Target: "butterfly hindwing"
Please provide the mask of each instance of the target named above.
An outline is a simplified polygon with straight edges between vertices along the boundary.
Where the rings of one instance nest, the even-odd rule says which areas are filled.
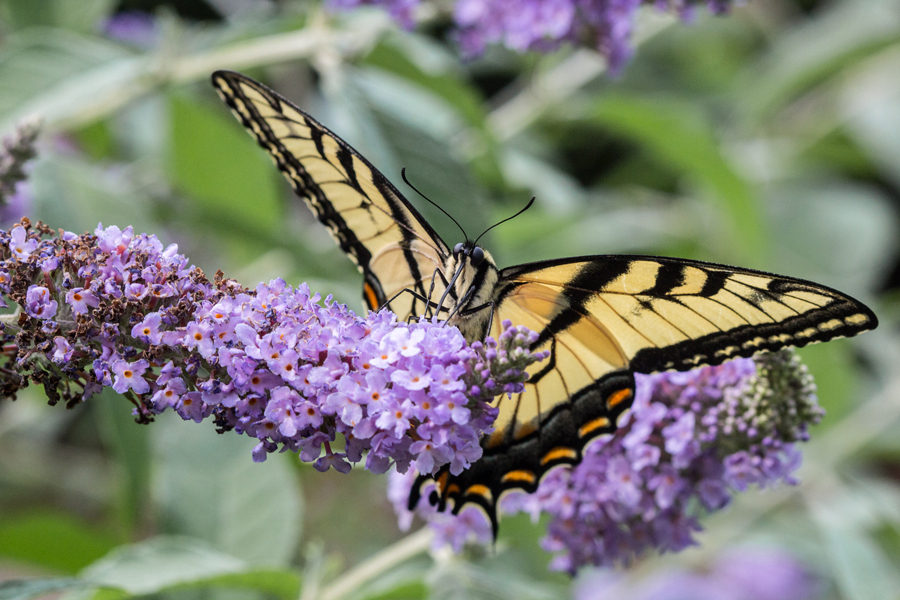
[[[696,261],[656,257],[614,255],[563,259],[516,266],[501,271],[494,295],[495,304],[491,335],[498,335],[501,321],[508,319],[539,333],[538,350],[549,350],[549,359],[533,366],[524,393],[498,399],[499,416],[494,424],[496,431],[483,440],[484,457],[458,476],[438,474],[438,506],[452,504],[455,513],[468,503],[484,509],[496,529],[498,497],[510,488],[533,492],[541,478],[556,465],[579,463],[585,445],[597,436],[612,433],[634,396],[633,372],[651,373],[668,370],[687,370],[769,350],[851,336],[877,326],[877,318],[866,306],[839,292],[811,282],[755,271]],[[427,485],[428,477],[421,477],[414,488],[411,506]]]
[[[406,288],[427,296],[433,272],[441,269],[449,250],[436,232],[388,180],[368,161],[332,132],[290,102],[260,83],[237,73],[218,70],[212,77],[213,85],[244,126],[268,153],[299,196],[303,197],[313,211],[364,275],[364,302],[373,311]],[[425,306],[411,294],[402,294],[391,303],[391,308],[402,318],[423,314]],[[438,279],[438,293],[443,290]]]

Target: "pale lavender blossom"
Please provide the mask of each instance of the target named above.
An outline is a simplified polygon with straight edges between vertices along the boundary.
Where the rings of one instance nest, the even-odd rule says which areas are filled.
[[[121,394],[131,389],[138,394],[146,393],[150,388],[149,383],[143,378],[144,372],[149,368],[149,362],[145,360],[130,363],[122,359],[118,359],[111,364],[112,371],[115,375],[115,379],[112,386],[115,391]]]
[[[66,293],[65,299],[66,303],[70,305],[74,314],[80,315],[88,313],[88,307],[92,307],[96,308],[99,304],[98,300],[91,290],[78,287],[71,290]]]
[[[21,225],[17,225],[11,230],[8,246],[13,255],[20,260],[27,260],[30,256],[37,248],[38,244],[36,240],[28,238],[25,229]]]
[[[26,296],[26,302],[24,306],[26,313],[31,317],[43,320],[49,319],[56,315],[58,304],[54,299],[49,289],[45,287],[33,285],[29,287]]]
[[[65,338],[58,336],[54,338],[54,351],[52,355],[52,360],[58,364],[63,364],[71,360],[74,350]]]

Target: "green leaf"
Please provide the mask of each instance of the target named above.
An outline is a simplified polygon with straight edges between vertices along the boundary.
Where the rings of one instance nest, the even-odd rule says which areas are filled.
[[[558,587],[534,580],[514,566],[512,571],[501,568],[487,569],[458,560],[453,560],[436,564],[429,574],[428,581],[431,591],[430,598],[434,600],[478,599],[505,600],[545,600],[562,597]]]
[[[22,514],[6,515],[0,522],[0,555],[6,558],[29,563],[64,573],[74,574],[115,547],[117,539],[108,532],[91,527],[67,514],[47,511],[41,511]]]
[[[900,594],[900,582],[895,567],[874,540],[865,532],[842,522],[842,516],[836,512],[818,519],[830,559],[832,573],[843,596],[851,600],[880,600],[897,598]]]
[[[149,428],[136,425],[132,410],[132,405],[121,396],[106,388],[98,398],[92,399],[92,403],[99,409],[101,434],[107,445],[111,448],[120,468],[119,489],[119,504],[122,523],[127,531],[132,531],[137,524],[143,507],[149,502],[150,459],[149,436]]]
[[[851,352],[852,341],[837,340],[826,344],[814,344],[797,350],[802,360],[813,376],[817,387],[817,396],[819,403],[826,411],[826,416],[819,427],[829,428],[839,423],[843,417],[850,413],[860,404],[862,399],[855,396],[854,392],[858,389],[858,377],[854,370],[849,367],[853,359]]]
[[[438,95],[453,106],[458,112],[472,126],[484,128],[486,116],[480,95],[464,78],[464,73],[457,62],[444,54],[444,49],[423,36],[413,35],[409,36],[395,36],[376,46],[365,58],[365,63],[393,73],[409,83]]]
[[[114,5],[114,0],[80,0],[76,3],[69,0],[6,0],[5,14],[16,29],[37,26],[57,26],[86,33],[94,32],[98,22],[107,17]]]
[[[169,161],[174,184],[183,192],[187,193],[206,212],[220,220],[228,221],[238,227],[271,234],[281,218],[280,189],[278,185],[278,171],[231,116],[224,104],[198,103],[184,96],[174,94],[169,97],[171,143]]]
[[[3,7],[3,16],[17,29],[22,29],[41,25],[48,26],[54,23],[55,2],[47,1],[21,0],[8,0]]]
[[[0,600],[27,600],[44,596],[50,594],[84,586],[84,583],[76,579],[34,579],[30,580],[13,580],[0,582]]]
[[[98,121],[94,123],[81,128],[76,131],[72,132],[77,141],[82,149],[95,160],[100,160],[108,158],[114,154],[115,143],[112,133],[112,129],[107,121]]]
[[[597,103],[593,115],[602,125],[639,143],[658,160],[712,191],[729,223],[731,229],[722,237],[734,236],[733,248],[745,257],[758,255],[765,247],[766,238],[756,196],[751,186],[736,173],[722,154],[712,126],[705,115],[697,107],[677,98],[652,99],[642,96],[617,94],[605,96]]]
[[[387,590],[370,595],[363,595],[364,600],[423,600],[429,597],[429,591],[427,586],[420,580],[415,582],[407,582]]]
[[[84,157],[55,154],[47,152],[35,164],[31,185],[34,201],[34,211],[30,216],[44,221],[54,227],[61,227],[76,232],[93,231],[101,219],[104,225],[134,226],[136,232],[153,232],[156,228],[150,213],[152,205],[146,194],[147,190],[136,183],[127,171],[107,169],[87,161]]]
[[[751,115],[760,120],[770,117],[773,112],[812,86],[826,82],[842,69],[857,62],[878,51],[887,44],[900,40],[900,16],[894,0],[847,0],[826,4],[808,21],[799,26],[788,29],[774,38],[772,50],[739,80],[734,92],[741,95],[737,100],[747,106]]]
[[[61,29],[35,28],[8,39],[0,53],[0,132],[10,131],[17,121],[27,116],[39,115],[50,129],[65,123],[86,123],[146,91],[154,81],[140,78],[150,69],[150,58],[133,55],[120,46],[107,41]]]
[[[294,571],[253,567],[238,558],[219,552],[194,539],[174,537],[159,537],[137,544],[123,547],[85,569],[81,574],[82,579],[94,587],[105,588],[98,596],[105,598],[120,598],[157,593],[168,590],[217,587],[250,589],[270,593],[283,598],[294,598],[299,594],[300,576]]]
[[[789,182],[770,186],[766,203],[770,217],[779,270],[834,287],[852,295],[865,295],[880,286],[892,269],[898,247],[896,211],[886,195],[873,186],[856,184],[820,175],[814,179],[796,178]]]
[[[55,12],[55,18],[54,25],[85,33],[93,33],[97,30],[98,24],[107,18],[117,4],[117,0],[80,0],[76,3],[69,0],[53,0]]]
[[[265,463],[254,463],[250,454],[256,440],[231,433],[227,435],[217,435],[209,423],[197,424],[182,421],[172,414],[158,418],[153,428],[155,451],[159,461],[155,487],[162,509],[161,521],[166,531],[200,538],[208,541],[221,551],[257,563],[285,564],[293,557],[300,536],[302,520],[302,506],[297,478],[287,463],[293,455],[274,454]]]
[[[896,185],[900,185],[900,140],[896,134],[900,129],[900,79],[896,77],[897,67],[900,62],[900,44],[895,44],[886,51],[868,61],[863,69],[858,69],[844,87],[843,101],[848,132],[856,139],[875,165]]]
[[[81,578],[98,587],[118,588],[132,594],[150,594],[173,586],[188,584],[203,580],[241,572],[247,569],[247,563],[241,559],[216,551],[200,541],[188,538],[162,536],[141,543],[121,547],[87,568],[80,574]]]
[[[300,595],[301,587],[301,579],[299,574],[293,571],[285,570],[256,570],[242,573],[224,575],[197,582],[193,584],[180,586],[172,589],[207,588],[242,589],[265,593],[287,600],[294,600]]]
[[[506,179],[528,190],[540,199],[540,204],[550,213],[570,215],[585,208],[587,193],[575,178],[542,157],[512,147],[503,154],[503,168]]]

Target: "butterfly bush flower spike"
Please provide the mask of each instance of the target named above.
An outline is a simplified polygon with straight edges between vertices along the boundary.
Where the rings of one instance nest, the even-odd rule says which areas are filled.
[[[501,44],[517,52],[531,51],[546,52],[554,50],[564,43],[582,44],[593,47],[606,57],[613,72],[618,72],[634,53],[631,40],[638,12],[642,5],[649,5],[657,10],[673,12],[686,21],[694,20],[697,6],[706,6],[712,14],[724,14],[737,2],[730,0],[458,0],[453,4],[452,15],[455,27],[454,32],[463,54],[472,57],[482,54],[489,44]],[[427,2],[416,0],[330,0],[329,5],[334,10],[347,10],[363,5],[379,5],[384,7],[399,24],[408,29],[415,25],[414,15],[416,7]]]
[[[598,441],[585,449],[583,461],[575,467],[550,471],[534,494],[516,493],[501,503],[501,513],[528,512],[535,520],[544,512],[552,517],[542,546],[554,554],[553,569],[572,572],[585,565],[605,566],[629,563],[648,550],[677,551],[695,543],[693,534],[700,530],[698,518],[702,512],[719,510],[728,503],[733,492],[745,490],[750,485],[765,487],[781,482],[794,483],[791,474],[800,464],[800,455],[794,444],[808,439],[808,427],[822,418],[811,376],[792,350],[781,350],[686,372],[670,372],[654,375],[636,375],[636,396],[628,421],[606,442]],[[458,550],[465,541],[489,543],[492,538],[490,525],[475,508],[464,508],[459,518],[438,512],[426,502],[420,502],[416,510],[437,531],[436,544],[448,543]],[[388,492],[403,525],[407,526],[413,517],[406,509],[406,500],[414,475],[394,475]]]
[[[321,471],[332,467],[344,473],[359,461],[372,471],[384,472],[392,465],[404,472],[414,463],[421,472],[434,472],[446,464],[456,474],[481,457],[480,437],[490,431],[496,411],[488,403],[499,393],[521,392],[527,367],[547,355],[528,351],[536,334],[504,322],[499,339],[468,345],[457,329],[429,319],[407,325],[385,310],[361,318],[344,306],[311,293],[305,284],[293,288],[280,279],[247,290],[220,274],[211,282],[173,246],[164,247],[155,236],[100,225],[93,235],[54,234],[45,227],[25,221],[1,233],[0,291],[22,310],[2,320],[3,369],[0,379],[5,397],[30,383],[42,383],[53,403],[63,399],[71,407],[106,386],[132,399],[138,420],[144,422],[169,409],[193,421],[213,420],[221,431],[231,430],[259,439],[253,455],[260,461],[273,451],[293,450]]]

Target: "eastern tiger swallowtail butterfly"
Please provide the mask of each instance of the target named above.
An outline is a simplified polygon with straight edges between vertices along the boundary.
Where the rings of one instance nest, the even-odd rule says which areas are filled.
[[[247,130],[252,134],[363,274],[363,302],[372,311],[387,304],[401,319],[435,311],[458,327],[469,343],[498,333],[503,319],[539,333],[536,348],[550,351],[549,359],[534,366],[523,394],[498,398],[495,432],[483,439],[484,457],[456,477],[444,470],[434,478],[438,490],[430,500],[458,512],[466,503],[483,507],[497,532],[497,504],[502,493],[515,489],[534,492],[544,474],[558,465],[577,464],[588,441],[613,433],[634,398],[634,372],[647,373],[669,370],[687,370],[765,351],[852,336],[877,326],[877,318],[869,308],[847,295],[811,282],[758,271],[690,260],[645,256],[603,255],[555,259],[499,269],[489,253],[468,239],[451,249],[417,211],[372,164],[327,128],[263,84],[235,72],[219,71],[212,75],[213,85]],[[415,507],[431,477],[420,477],[410,496],[410,508]],[[427,298],[440,298],[430,306]]]

